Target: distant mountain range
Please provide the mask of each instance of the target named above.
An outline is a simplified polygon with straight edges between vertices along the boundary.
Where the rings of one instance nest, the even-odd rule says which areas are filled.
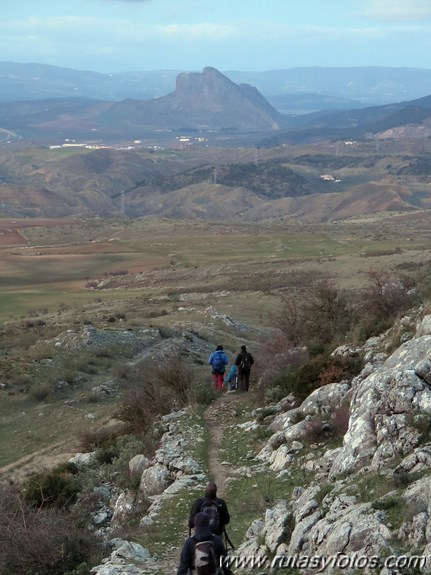
[[[431,93],[431,69],[372,67],[331,68],[327,67],[304,67],[257,72],[237,71],[222,71],[224,75],[235,83],[252,85],[281,113],[302,113],[325,109],[344,109],[375,105],[420,98]],[[148,100],[166,95],[174,91],[177,77],[182,70],[137,71],[108,74],[37,64],[22,64],[0,61],[0,102],[12,102],[22,100],[36,100],[75,97],[108,101],[120,101],[125,99]]]
[[[44,144],[60,144],[67,140],[107,143],[155,138],[159,141],[175,139],[175,134],[190,135],[210,140],[213,145],[215,137],[225,145],[237,145],[241,140],[250,146],[271,146],[289,142],[313,141],[319,139],[344,139],[361,138],[408,129],[412,137],[423,137],[423,131],[430,127],[431,109],[431,96],[376,106],[338,110],[326,110],[305,114],[282,114],[271,105],[256,88],[248,84],[236,84],[215,68],[207,67],[200,73],[181,73],[177,75],[175,90],[169,94],[148,100],[126,99],[120,101],[96,100],[77,97],[19,101],[0,104],[0,142],[18,138]]]
[[[115,141],[140,139],[151,134],[160,141],[165,137],[172,138],[172,133],[203,135],[218,133],[227,135],[264,134],[287,127],[287,116],[276,111],[263,97],[256,88],[249,85],[237,85],[215,69],[207,66],[202,73],[182,73],[177,76],[175,92],[148,101],[129,99],[118,102],[90,100],[77,97],[22,101],[0,104],[0,126],[7,141],[14,137],[24,138],[46,144],[62,143],[66,139],[91,140],[106,143]]]
[[[255,86],[244,83],[238,84],[214,68],[206,67],[203,72],[177,73],[173,91],[152,99],[126,98],[121,100],[97,99],[70,94],[66,97],[46,97],[0,103],[0,217],[153,216],[245,221],[330,221],[380,212],[412,212],[431,209],[430,167],[431,149],[428,132],[431,127],[431,95],[372,106],[343,109],[326,109],[306,114],[284,114],[274,107]],[[66,140],[76,140],[78,147],[57,150]],[[66,78],[61,69],[53,68],[59,82]],[[73,92],[75,74],[70,72],[69,92]],[[177,154],[162,148],[188,150]],[[45,83],[35,75],[30,83]],[[86,143],[102,149],[87,149],[82,142]],[[88,71],[88,82],[96,77]]]

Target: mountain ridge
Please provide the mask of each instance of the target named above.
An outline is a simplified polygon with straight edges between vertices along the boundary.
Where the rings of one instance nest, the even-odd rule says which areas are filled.
[[[272,70],[258,72],[229,70],[222,73],[234,82],[254,85],[272,104],[276,101],[285,109],[279,111],[288,112],[292,107],[290,99],[300,95],[322,96],[320,103],[325,101],[326,107],[335,107],[329,103],[333,97],[339,107],[342,103],[339,98],[346,100],[344,107],[352,107],[352,100],[358,106],[388,103],[405,99],[414,99],[431,92],[431,70],[418,68],[393,68],[373,66],[363,67],[325,67],[311,66]],[[104,73],[33,63],[0,62],[0,102],[34,99],[77,96],[98,99],[117,101],[129,98],[146,100],[166,95],[175,89],[176,77],[182,70],[159,70]],[[307,105],[307,112],[317,108],[314,102],[311,108]]]

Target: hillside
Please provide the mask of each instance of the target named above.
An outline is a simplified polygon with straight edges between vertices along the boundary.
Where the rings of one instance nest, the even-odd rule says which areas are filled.
[[[196,220],[105,218],[50,220],[30,218],[2,220],[0,252],[2,319],[0,334],[0,462],[1,472],[0,507],[8,521],[6,530],[0,529],[0,575],[36,575],[50,566],[55,575],[80,568],[79,575],[165,575],[176,568],[190,503],[214,477],[232,512],[228,533],[240,556],[313,555],[328,557],[340,553],[373,556],[427,554],[429,453],[429,316],[430,230],[428,212],[418,211],[323,224],[243,224]],[[213,394],[207,357],[221,341],[231,361],[244,342],[255,357],[250,394],[231,393],[218,398]],[[28,500],[15,495],[24,482]],[[102,549],[88,538],[105,542]]]
[[[430,208],[429,174],[431,163],[431,148],[426,140],[401,137],[376,141],[342,141],[303,145],[284,145],[271,148],[218,148],[189,144],[174,150],[159,150],[143,147],[128,150],[111,148],[91,149],[82,147],[56,148],[31,147],[22,149],[8,149],[0,152],[0,213],[6,217],[81,217],[125,215],[129,217],[158,216],[180,219],[192,217],[217,221],[254,221],[291,220],[313,222],[333,221],[371,214],[425,210]]]
[[[160,439],[152,456],[129,445],[101,468],[99,460],[107,447],[71,458],[82,476],[98,474],[103,483],[97,492],[97,512],[92,516],[98,535],[106,541],[104,563],[92,564],[91,575],[119,574],[124,575],[165,574],[176,569],[182,544],[187,534],[187,518],[192,501],[201,494],[208,480],[215,480],[219,487],[218,494],[227,500],[231,514],[228,534],[236,548],[230,552],[237,572],[260,573],[271,565],[283,572],[288,565],[286,557],[296,558],[304,575],[312,574],[311,557],[319,557],[320,571],[337,574],[340,565],[351,574],[359,559],[362,572],[400,565],[405,573],[426,573],[429,543],[425,534],[429,519],[429,414],[430,394],[429,379],[430,317],[411,314],[384,334],[369,339],[361,346],[343,345],[334,352],[337,357],[366,358],[365,368],[354,379],[328,382],[297,402],[291,393],[277,401],[268,400],[260,407],[257,376],[249,394],[229,393],[212,401],[204,411],[189,406],[167,414],[157,423]],[[135,486],[122,487],[116,483],[120,461],[128,467]],[[193,353],[196,344],[190,338],[183,349]],[[405,341],[391,352],[394,336]],[[79,342],[69,337],[67,345],[74,345]],[[31,465],[37,468],[38,454]]]

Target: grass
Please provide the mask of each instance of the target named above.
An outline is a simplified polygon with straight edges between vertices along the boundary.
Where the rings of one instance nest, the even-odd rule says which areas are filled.
[[[170,548],[180,546],[188,535],[188,515],[192,504],[195,499],[201,495],[200,491],[196,490],[187,490],[173,495],[165,499],[160,507],[157,520],[149,528],[136,533],[136,541],[149,550],[151,554],[157,554],[159,557],[166,553]]]
[[[9,396],[3,391],[0,406],[0,435],[1,439],[0,466],[11,464],[23,457],[34,455],[37,464],[37,452],[62,443],[66,439],[76,439],[81,429],[96,426],[109,414],[111,407],[108,401],[92,404],[88,404],[86,400],[74,399],[72,395],[67,401],[62,400],[45,402],[40,402],[26,395]],[[92,414],[92,418],[88,419],[88,414]]]

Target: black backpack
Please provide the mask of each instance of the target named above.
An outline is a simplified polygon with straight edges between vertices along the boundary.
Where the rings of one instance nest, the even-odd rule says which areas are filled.
[[[219,507],[217,503],[214,499],[205,499],[202,504],[200,511],[204,513],[209,516],[209,526],[212,532],[216,534],[220,534],[221,530],[221,524],[219,512]]]
[[[219,572],[217,564],[213,541],[209,540],[205,541],[195,541],[194,566],[192,573],[196,575],[217,575]]]
[[[241,358],[240,367],[243,372],[249,372],[251,368],[252,362],[250,354],[247,352],[243,354],[242,354]]]

